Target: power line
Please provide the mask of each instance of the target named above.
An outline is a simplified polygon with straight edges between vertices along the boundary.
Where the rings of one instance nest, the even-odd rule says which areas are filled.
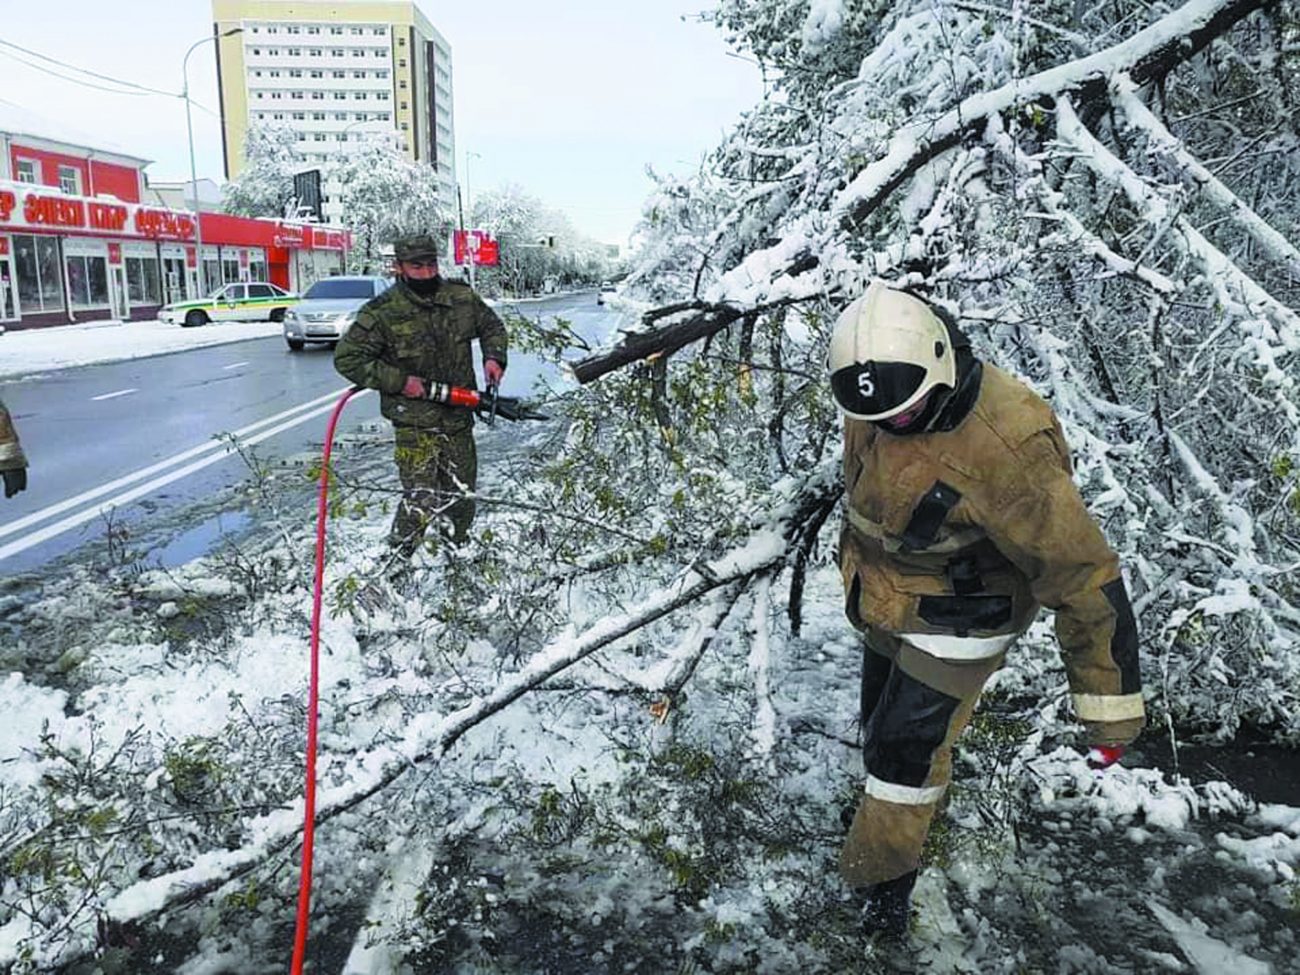
[[[0,54],[26,66],[76,84],[116,94],[138,96],[150,95],[150,92],[125,90],[118,88],[113,88],[61,73],[45,66],[33,63],[9,51],[0,50]],[[0,41],[0,45],[6,42]]]
[[[0,54],[28,67],[79,85],[115,94],[135,96],[158,95],[170,98],[182,98],[181,94],[142,86],[129,82],[123,82],[92,72],[70,66],[72,70],[79,71],[139,90],[123,90],[119,88],[112,88],[59,72],[43,65],[34,63],[10,51],[0,50]],[[214,118],[218,117],[217,113],[191,96],[190,102],[194,107],[206,113]],[[27,50],[0,39],[0,45],[11,47],[24,52]],[[64,64],[39,54],[37,56],[57,64]]]
[[[124,87],[137,89],[141,92],[174,97],[179,97],[179,93],[152,88],[98,73],[60,60],[23,47],[12,42],[0,39],[0,45],[9,47],[28,55],[73,71],[113,83]],[[35,65],[30,65],[41,70],[48,70]],[[76,81],[78,79],[67,79]],[[84,82],[77,83],[89,84]],[[128,92],[119,92],[125,94]]]

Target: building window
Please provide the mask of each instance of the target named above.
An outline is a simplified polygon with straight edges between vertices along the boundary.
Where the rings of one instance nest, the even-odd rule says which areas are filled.
[[[384,36],[386,33],[386,29],[382,27],[376,27],[372,29],[372,34],[379,36]]]
[[[17,180],[20,182],[36,184],[40,182],[40,172],[39,163],[35,160],[21,158],[17,160],[16,173]]]
[[[340,70],[335,70],[332,72],[332,76],[337,79],[341,79],[346,77],[346,71]]]
[[[363,34],[363,29],[359,27],[352,27],[350,32],[354,35],[359,35]]]
[[[255,96],[258,100],[264,98],[264,93],[259,91],[260,92],[257,92]]]
[[[401,101],[399,107],[402,110],[408,110],[408,103],[405,101]]]
[[[366,72],[362,70],[353,71],[353,78],[364,79],[366,76]]]
[[[343,28],[338,26],[334,26],[330,28],[330,33],[333,35],[342,35],[344,32]]]
[[[406,79],[399,80],[399,89],[405,89],[408,87]]]
[[[346,131],[338,134],[337,139],[339,142],[344,143],[348,142],[348,137]]]
[[[303,100],[305,97],[305,93],[300,91],[295,91],[291,93],[291,99],[298,100]]]
[[[353,57],[365,57],[365,50],[361,48],[354,48],[351,53]]]
[[[311,94],[311,98],[314,100],[323,100],[324,96],[324,93],[319,91],[313,91]]]
[[[337,112],[333,114],[333,118],[338,121],[346,121],[349,115],[345,112]]]
[[[319,35],[321,29],[317,26],[310,26],[306,28],[306,33],[310,35]]]
[[[280,100],[282,97],[282,93],[277,91],[271,93],[270,96],[273,100]]]
[[[24,312],[58,311],[63,308],[63,299],[57,240],[53,237],[16,235],[12,238],[16,269],[18,297]]]
[[[277,78],[281,76],[281,72],[277,69],[273,69],[268,72],[270,77],[274,77]]]
[[[294,120],[305,120],[306,116],[305,112],[296,112],[291,113]]]
[[[387,79],[389,76],[389,71],[385,69],[381,69],[376,72],[377,77],[383,79]]]
[[[287,53],[291,56],[301,56],[301,48],[289,48]]]
[[[405,68],[407,65],[406,59],[402,58],[404,59],[399,59],[399,67]]]
[[[107,258],[101,256],[67,256],[65,260],[72,309],[80,309],[108,306]]]
[[[322,49],[318,48],[309,49],[309,56],[314,57],[321,57],[323,53]]]
[[[259,55],[260,57],[261,52],[261,48],[252,48],[251,53],[254,55]]]
[[[403,131],[409,130],[409,123],[404,121],[403,121],[400,126]]]
[[[303,71],[300,69],[290,69],[289,74],[290,77],[303,77]]]
[[[254,25],[251,29],[251,33],[259,33],[259,27]]]
[[[125,261],[129,300],[135,304],[161,304],[161,285],[158,262],[155,258],[134,257],[126,256]]]
[[[347,93],[342,91],[334,92],[334,100],[343,100],[347,98]]]
[[[326,134],[317,132],[313,134],[314,141],[319,142],[324,142],[326,139]]]
[[[405,37],[399,36],[397,42],[399,46],[405,46],[406,41]]]
[[[345,50],[336,48],[331,50],[331,55],[337,57],[341,57],[345,55]]]
[[[278,33],[278,27],[274,26],[270,26],[267,30],[267,34],[274,34]]]
[[[374,56],[382,58],[386,58],[390,55],[387,48],[374,48],[373,51]]]
[[[313,112],[312,115],[313,120],[324,121],[327,115],[323,112]]]
[[[312,70],[308,73],[310,77],[319,79],[324,77],[323,71],[319,70]]]
[[[280,50],[276,48],[269,48],[267,52],[269,56],[279,56]]]
[[[389,92],[385,90],[376,93],[379,100],[389,100],[390,96]]]
[[[301,32],[299,27],[295,26],[289,26],[287,29],[287,33],[296,35]]]
[[[253,73],[254,77],[259,77],[259,78],[263,76],[263,72],[260,70],[255,70]]]
[[[273,114],[273,120],[284,120],[285,116],[283,112],[278,112]]]
[[[367,100],[368,96],[366,92],[355,92],[354,95],[355,100]]]

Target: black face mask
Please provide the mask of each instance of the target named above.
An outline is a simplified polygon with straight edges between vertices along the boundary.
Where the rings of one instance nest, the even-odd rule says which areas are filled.
[[[432,298],[437,292],[442,281],[439,274],[427,279],[414,279],[408,276],[403,276],[402,280],[413,293],[422,298]]]

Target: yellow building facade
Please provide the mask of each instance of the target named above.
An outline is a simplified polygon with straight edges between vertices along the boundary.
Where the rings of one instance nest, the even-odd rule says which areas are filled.
[[[411,161],[435,167],[444,203],[450,207],[455,201],[455,152],[451,47],[415,3],[379,0],[211,0],[216,38],[226,178],[236,177],[242,167],[248,129],[255,124],[286,125],[298,135],[298,148],[308,163],[327,163],[376,133],[390,133]],[[327,220],[338,215],[327,185],[325,209]]]

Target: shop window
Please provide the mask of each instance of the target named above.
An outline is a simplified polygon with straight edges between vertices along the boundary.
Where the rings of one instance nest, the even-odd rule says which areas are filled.
[[[21,158],[17,160],[16,171],[16,176],[18,181],[27,183],[36,184],[40,183],[40,169],[39,162],[35,160]]]
[[[51,312],[63,310],[63,302],[57,240],[52,237],[16,235],[12,239],[16,268],[18,297],[24,313]]]
[[[227,258],[223,257],[222,262],[222,268],[223,280],[227,283],[240,281],[239,263],[237,259]]]
[[[104,307],[108,305],[107,261],[105,257],[91,256],[67,256],[65,261],[67,273],[69,294],[73,310]]]
[[[155,258],[132,257],[126,256],[125,263],[129,298],[132,304],[161,304],[161,284],[158,263]]]

